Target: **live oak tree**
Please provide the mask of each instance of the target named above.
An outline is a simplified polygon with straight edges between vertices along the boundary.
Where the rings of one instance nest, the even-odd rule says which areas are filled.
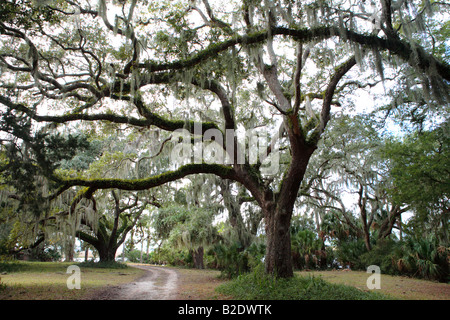
[[[364,116],[344,116],[336,117],[322,140],[315,158],[310,164],[301,189],[302,204],[314,212],[318,226],[318,233],[323,232],[321,225],[327,219],[326,215],[331,215],[345,227],[359,238],[364,240],[367,252],[372,249],[372,241],[386,238],[390,236],[394,228],[401,224],[401,215],[410,209],[406,202],[392,196],[391,192],[394,187],[389,164],[389,160],[385,155],[387,138],[382,136],[376,131],[371,114]],[[374,230],[378,231],[374,240]]]
[[[216,214],[211,208],[193,207],[188,207],[184,205],[177,204],[158,209],[160,210],[152,216],[155,232],[157,237],[168,242],[172,247],[179,248],[187,248],[191,253],[194,267],[198,269],[204,269],[204,264],[203,258],[205,249],[213,244],[217,238],[217,231],[215,226],[213,226],[213,220]]]
[[[81,215],[80,225],[75,232],[77,237],[81,240],[86,242],[91,245],[97,250],[101,262],[115,261],[116,251],[124,242],[129,232],[135,227],[146,207],[149,202],[140,203],[139,195],[129,195],[127,201],[121,201],[119,194],[113,190],[109,199],[110,204],[104,203],[103,208],[99,208],[97,203],[93,197],[89,202],[87,210],[98,211],[99,219],[89,219],[89,214]],[[96,212],[91,213],[96,215]]]
[[[43,130],[53,134],[73,130],[75,124],[110,122],[120,130],[128,128],[141,132],[155,128],[161,130],[161,138],[157,144],[164,148],[164,134],[182,129],[191,134],[193,141],[209,142],[208,128],[220,130],[229,161],[222,163],[194,161],[175,167],[171,164],[155,175],[153,170],[141,178],[94,178],[81,174],[70,177],[46,169],[46,177],[59,188],[50,197],[59,196],[76,187],[89,188],[84,196],[89,199],[99,189],[147,190],[190,175],[206,173],[237,182],[247,189],[262,210],[267,238],[266,271],[284,278],[293,276],[289,230],[292,212],[305,171],[336,107],[348,106],[359,80],[369,77],[387,81],[387,70],[406,73],[426,93],[427,103],[448,104],[450,66],[428,49],[436,29],[432,23],[444,19],[448,5],[436,2],[382,0],[378,2],[261,0],[223,1],[118,1],[58,0],[53,2],[8,0],[0,11],[0,48],[2,116],[12,115],[11,119],[25,119],[37,134]],[[278,174],[266,176],[261,157],[256,164],[247,157],[241,162],[238,155],[244,153],[236,135],[227,133],[262,126],[276,137],[265,149],[269,156],[281,153]],[[16,144],[34,142],[16,130],[9,130],[8,134],[17,138]],[[343,79],[351,79],[347,85],[339,86]],[[207,117],[212,109],[217,118]]]

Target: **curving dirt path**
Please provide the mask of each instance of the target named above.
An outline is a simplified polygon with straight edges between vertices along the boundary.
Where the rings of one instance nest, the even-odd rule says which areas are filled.
[[[93,300],[174,300],[177,296],[177,288],[178,276],[175,270],[163,267],[159,267],[144,265],[134,265],[134,267],[146,270],[147,272],[144,276],[133,282],[123,285],[110,287],[96,294]]]

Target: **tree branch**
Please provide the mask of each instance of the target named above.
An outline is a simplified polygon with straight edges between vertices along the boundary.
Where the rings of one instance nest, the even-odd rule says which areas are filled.
[[[128,180],[122,179],[86,179],[78,178],[61,180],[62,187],[60,188],[59,193],[74,186],[84,186],[89,187],[94,190],[99,189],[117,189],[134,191],[145,190],[162,185],[169,182],[181,179],[189,175],[203,173],[210,174],[214,174],[223,178],[235,180],[239,180],[233,168],[222,165],[201,163],[203,164],[187,164],[174,171],[168,171],[162,174],[142,179],[132,179]]]
[[[414,46],[399,39],[388,38],[384,38],[374,35],[361,34],[347,29],[342,30],[334,26],[322,26],[320,27],[295,29],[280,27],[275,27],[268,31],[262,31],[253,33],[249,35],[235,36],[233,38],[217,44],[213,44],[191,57],[186,59],[173,62],[160,64],[150,61],[138,64],[138,68],[143,68],[150,72],[187,69],[201,63],[205,60],[214,57],[219,53],[226,50],[231,47],[239,44],[244,45],[249,45],[263,42],[267,40],[270,34],[274,36],[278,35],[290,37],[299,42],[306,43],[304,42],[324,40],[334,37],[344,37],[344,40],[354,42],[366,47],[381,50],[387,50],[391,53],[400,57],[414,67],[426,72],[432,65],[436,65],[437,72],[445,80],[450,81],[450,67],[447,63],[436,60],[433,56],[429,54],[422,48],[415,43]]]
[[[17,104],[13,102],[8,98],[0,95],[0,103],[1,103],[10,108],[24,113],[32,119],[38,122],[42,122],[65,123],[73,121],[107,121],[119,124],[128,124],[140,127],[154,126],[167,131],[174,131],[178,129],[186,129],[193,133],[195,121],[173,120],[167,119],[148,111],[145,114],[146,119],[139,119],[134,117],[122,116],[108,113],[102,114],[95,114],[75,113],[58,116],[52,116],[48,115],[42,116],[37,114],[23,104]],[[203,132],[211,128],[218,129],[218,128],[213,122],[203,122],[201,124]],[[135,103],[143,109],[143,102],[139,100],[135,100]]]
[[[356,60],[354,56],[347,61],[338,68],[328,84],[326,91],[324,95],[324,99],[322,107],[320,123],[317,132],[317,137],[320,137],[324,131],[327,124],[330,119],[330,113],[333,96],[338,83],[343,76],[356,64]]]

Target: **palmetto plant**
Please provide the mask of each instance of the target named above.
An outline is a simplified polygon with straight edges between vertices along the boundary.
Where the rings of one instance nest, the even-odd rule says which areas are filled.
[[[217,267],[221,270],[223,277],[230,278],[236,277],[260,265],[264,256],[265,249],[265,245],[258,241],[254,241],[249,247],[245,248],[238,242],[229,243],[225,242],[218,243],[213,247],[212,252],[215,257],[215,262],[217,263]]]
[[[317,234],[310,230],[305,229],[303,230],[298,230],[296,233],[292,232],[291,237],[291,248],[294,253],[299,255],[300,260],[303,260],[305,269],[312,266],[311,261],[314,257],[315,252],[321,249],[321,243],[318,238]]]
[[[397,264],[400,270],[405,270],[415,276],[419,276],[427,279],[443,281],[448,281],[449,273],[449,265],[450,249],[439,245],[435,236],[430,236],[428,237],[419,238],[413,237],[409,238],[404,242],[403,247],[404,256],[397,261]]]

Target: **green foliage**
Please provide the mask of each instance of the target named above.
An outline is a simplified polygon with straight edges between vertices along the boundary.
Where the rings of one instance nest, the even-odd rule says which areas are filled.
[[[317,233],[315,225],[311,219],[303,217],[294,217],[291,223],[290,234],[291,232],[291,249],[294,267],[296,269],[316,269],[327,266],[332,264],[333,256],[334,256],[331,250],[324,249],[324,245],[322,240]],[[325,259],[325,261],[321,260]]]
[[[221,270],[221,276],[225,278],[234,278],[242,274],[247,272],[260,265],[265,253],[265,244],[254,242],[247,248],[243,248],[239,242],[235,242],[230,244],[218,243],[212,248],[211,253],[214,257],[214,261],[215,267]]]
[[[445,123],[441,128],[428,132],[414,133],[406,137],[403,141],[389,143],[386,149],[387,156],[392,162],[392,166],[391,173],[394,178],[395,190],[392,190],[397,201],[409,203],[414,206],[417,210],[429,211],[440,207],[442,200],[450,197],[450,164],[448,160],[450,157],[450,136],[448,133],[449,123]]]
[[[448,282],[450,272],[448,259],[450,252],[450,248],[441,246],[434,235],[429,237],[409,237],[405,240],[401,241],[397,241],[390,239],[382,239],[374,243],[371,251],[366,250],[363,240],[348,241],[339,243],[336,250],[336,254],[339,261],[344,264],[349,264],[352,269],[357,270],[366,270],[368,266],[373,265],[379,266],[383,274],[398,275],[409,275],[409,276],[444,282]]]
[[[380,239],[377,243],[372,249],[372,250],[361,255],[359,261],[360,259],[361,264],[365,269],[371,265],[375,265],[379,266],[382,274],[386,274],[395,275],[400,273],[397,266],[397,260],[400,253],[400,243],[390,239]]]
[[[140,250],[133,249],[135,250],[126,250],[125,253],[125,257],[131,262],[138,263],[140,262],[140,258],[141,252]],[[143,263],[149,263],[149,257],[145,254],[143,254]]]
[[[386,157],[390,159],[391,165],[390,173],[393,178],[394,185],[390,192],[396,202],[409,204],[416,213],[408,224],[413,228],[412,232],[423,235],[431,232],[436,234],[441,244],[445,246],[449,246],[448,224],[449,218],[450,178],[450,145],[449,122],[447,121],[437,128],[431,131],[418,132],[408,135],[401,141],[393,141],[386,146]]]
[[[101,142],[97,140],[93,140],[95,141],[90,141],[88,146],[83,149],[78,151],[76,154],[71,157],[66,158],[59,161],[59,168],[63,170],[75,170],[79,171],[84,170],[89,168],[90,164],[94,162],[100,154],[102,146]]]
[[[33,259],[38,261],[49,262],[56,261],[60,261],[61,258],[61,254],[56,249],[46,247],[48,248],[44,248],[44,250],[39,250],[35,253],[32,256]]]
[[[366,266],[364,264],[361,260],[362,255],[368,251],[366,247],[363,239],[350,239],[347,241],[342,241],[337,244],[336,249],[336,256],[337,260],[341,263],[341,265],[345,266],[349,265],[352,269],[361,270],[365,270]]]
[[[307,229],[302,230],[298,230],[297,232],[291,232],[291,244],[292,252],[294,256],[294,262],[298,269],[308,268],[315,268],[317,265],[317,259],[316,255],[317,251],[321,249],[321,243],[316,233]],[[295,257],[299,257],[296,260]]]
[[[82,134],[73,134],[63,135],[59,133],[49,134],[51,133],[38,132],[32,135],[32,129],[29,122],[22,118],[16,116],[12,113],[8,111],[3,114],[0,123],[0,129],[21,138],[21,141],[13,142],[2,145],[2,151],[6,158],[0,166],[1,180],[13,189],[19,201],[19,211],[26,211],[31,212],[38,216],[42,213],[44,204],[47,203],[46,199],[51,191],[57,187],[57,179],[55,176],[54,171],[60,167],[63,162],[71,161],[78,153],[90,150],[90,144],[86,136]]]
[[[206,208],[190,207],[179,205],[171,205],[164,208],[160,208],[157,213],[153,216],[153,225],[159,239],[167,239],[171,244],[179,247],[194,248],[201,246],[207,246],[213,243],[217,235],[217,231],[211,223],[215,213]]]
[[[13,228],[13,224],[9,222],[2,222],[0,225],[0,257],[3,255],[7,254],[11,248],[10,241],[10,234]],[[0,212],[4,210],[2,202],[0,209],[1,207]]]
[[[405,272],[413,276],[417,276],[422,278],[444,282],[450,281],[450,267],[449,262],[450,252],[450,248],[446,247],[440,246],[436,237],[434,235],[426,238],[421,237],[417,238],[413,237],[408,238],[402,245],[402,253],[400,257],[397,261],[397,265],[400,271]]]
[[[52,22],[57,21],[57,18],[55,12],[49,8],[45,6],[37,5],[39,1],[10,0],[9,0],[3,0],[0,9],[0,22],[11,22],[17,26],[23,27],[27,29],[31,28],[34,21],[48,22]]]
[[[23,270],[25,267],[25,265],[21,263],[15,262],[17,261],[0,260],[0,272],[5,272],[9,273],[16,272]]]
[[[365,292],[353,287],[328,283],[320,278],[295,276],[289,279],[284,279],[265,274],[263,266],[260,266],[251,273],[245,274],[240,276],[235,279],[220,286],[216,290],[221,293],[232,296],[234,299],[251,300],[375,300],[390,299],[390,297],[378,293],[370,292]]]
[[[166,244],[159,248],[149,253],[148,255],[145,253],[142,254],[142,263],[150,264],[175,266],[182,267],[193,267],[193,261],[192,256],[189,250],[183,249],[176,249]],[[130,262],[139,263],[141,262],[141,250],[130,250],[125,253],[125,256]]]

